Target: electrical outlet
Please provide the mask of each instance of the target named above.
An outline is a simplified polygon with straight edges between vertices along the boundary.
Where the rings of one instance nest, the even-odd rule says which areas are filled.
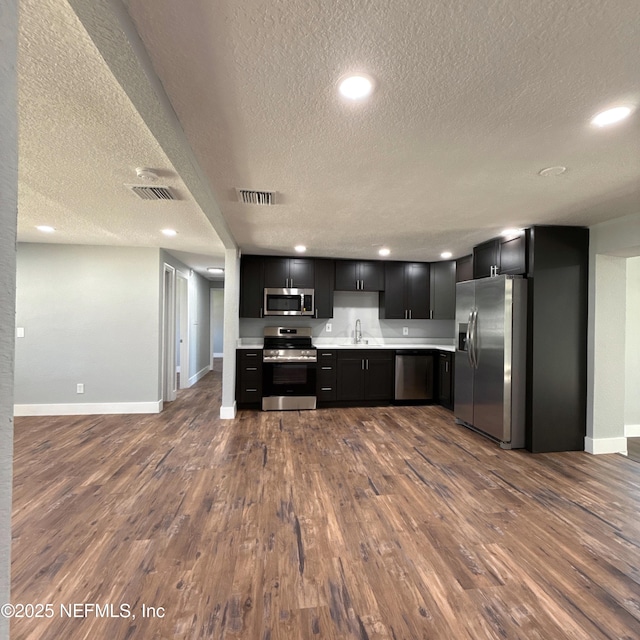
[[[402,334],[403,332],[403,336],[408,336],[409,332],[409,328],[407,327],[403,327]]]
[[[332,324],[330,323],[326,323],[326,327],[325,329],[327,333],[330,333],[332,330]]]
[[[84,392],[84,384],[82,383],[78,383],[77,386],[77,393],[79,394],[83,394]]]
[[[17,327],[16,330],[16,337],[19,338],[24,338],[25,336],[25,329],[22,327]]]

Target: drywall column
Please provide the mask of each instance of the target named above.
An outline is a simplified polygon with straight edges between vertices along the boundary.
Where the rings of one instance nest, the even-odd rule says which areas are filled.
[[[595,267],[590,284],[594,304],[593,311],[590,315],[593,328],[593,355],[595,366],[593,370],[592,389],[592,404],[588,403],[587,435],[585,441],[585,450],[591,453],[609,453],[626,451],[626,441],[624,432],[625,354],[625,337],[626,259],[622,257],[603,255],[594,255]]]
[[[625,367],[626,335],[625,319],[628,292],[626,282],[629,258],[640,255],[640,212],[595,225],[590,230],[588,361],[587,432],[585,442],[585,450],[591,453],[609,453],[626,451],[626,436],[634,434],[625,433]]]
[[[0,0],[0,455],[0,604],[10,602],[10,565],[13,443],[13,387],[15,332],[16,235],[17,221],[18,143],[17,105],[17,66],[18,0]],[[9,620],[0,615],[0,640],[9,639]]]
[[[638,381],[640,381],[640,333],[638,329],[640,325],[640,257],[627,258],[626,264],[627,270],[626,297],[626,322],[625,345],[626,358],[625,363],[625,437],[640,437],[640,396],[638,392]]]
[[[240,280],[240,263],[238,252],[234,249],[226,249],[225,254],[224,310],[223,370],[222,387],[222,403],[219,416],[224,419],[233,419],[236,414],[235,387],[236,369],[236,351],[239,334],[239,302]]]

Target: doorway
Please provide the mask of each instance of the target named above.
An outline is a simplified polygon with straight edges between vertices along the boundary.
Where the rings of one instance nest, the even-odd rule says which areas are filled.
[[[176,376],[176,291],[176,273],[175,268],[165,263],[163,281],[163,313],[162,368],[162,398],[165,403],[175,400],[177,391]]]
[[[189,283],[188,278],[179,272],[176,272],[177,277],[176,322],[176,349],[177,357],[176,368],[177,388],[182,389],[190,387],[189,338],[189,323],[188,300],[188,293]]]

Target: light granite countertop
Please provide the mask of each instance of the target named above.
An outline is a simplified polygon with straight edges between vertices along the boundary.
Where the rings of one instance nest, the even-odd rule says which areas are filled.
[[[330,349],[334,350],[355,349],[386,349],[390,350],[401,349],[431,349],[451,352],[455,352],[455,347],[452,340],[445,342],[406,342],[396,341],[383,343],[379,341],[358,345],[345,341],[330,342],[325,339],[319,339],[312,342],[317,349]],[[262,349],[264,344],[254,339],[242,339],[238,341],[237,348],[242,349]]]

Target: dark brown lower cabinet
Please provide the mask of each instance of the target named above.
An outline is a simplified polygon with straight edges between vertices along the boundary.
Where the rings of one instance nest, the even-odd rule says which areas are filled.
[[[394,369],[394,350],[349,349],[339,351],[337,359],[337,400],[343,402],[376,401],[390,401],[393,397]]]
[[[316,377],[317,383],[317,400],[318,404],[335,402],[337,398],[337,355],[335,350],[318,348],[317,353],[317,373]]]
[[[439,352],[438,358],[437,395],[437,403],[453,411],[453,354],[448,352]]]
[[[240,349],[236,353],[236,401],[238,406],[249,408],[256,408],[261,406],[262,398],[262,349],[256,349],[248,350]]]

